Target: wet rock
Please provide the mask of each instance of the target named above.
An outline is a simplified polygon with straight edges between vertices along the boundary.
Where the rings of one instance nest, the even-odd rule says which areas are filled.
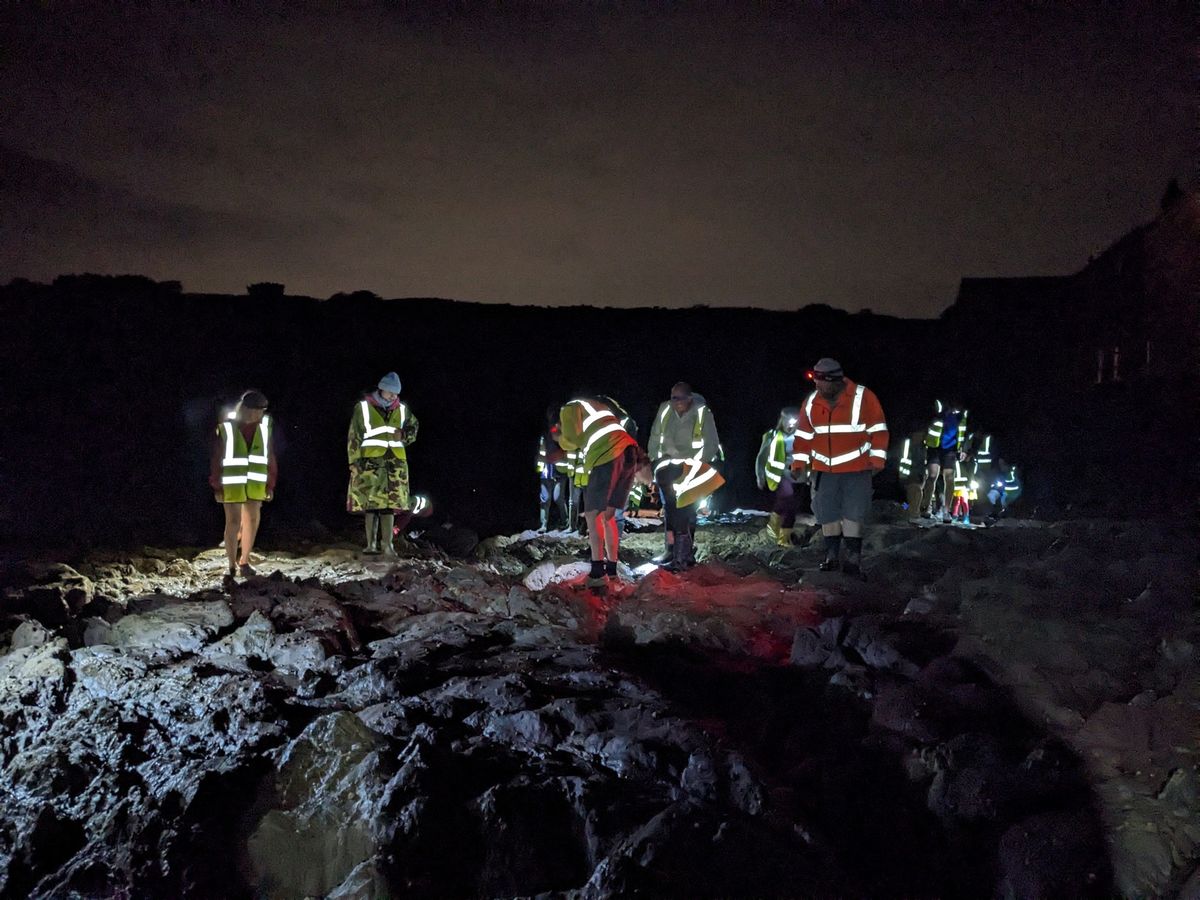
[[[43,645],[51,639],[52,632],[36,620],[26,620],[21,622],[13,632],[10,643],[10,650],[17,650],[27,647],[38,647]]]
[[[110,640],[113,645],[155,660],[163,660],[196,653],[222,629],[233,624],[234,620],[228,604],[223,601],[204,602],[176,601],[170,602],[150,611],[125,616],[112,627]]]
[[[358,867],[367,862],[375,864],[382,847],[377,810],[393,771],[380,752],[385,744],[351,713],[334,713],[318,718],[277,754],[278,774],[275,781],[279,805],[265,813],[249,838],[247,849],[257,881],[274,886],[274,891],[283,896],[325,896],[340,888],[351,876],[360,881],[364,873]]]

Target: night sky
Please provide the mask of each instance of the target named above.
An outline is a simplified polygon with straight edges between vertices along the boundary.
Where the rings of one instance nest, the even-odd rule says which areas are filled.
[[[352,290],[511,303],[686,306],[697,303],[788,309],[812,303],[906,315],[933,316],[951,302],[960,276],[1066,274],[1152,214],[1170,177],[1194,184],[1197,146],[1195,24],[1182,4],[1139,2],[1127,6],[1053,3],[865,6],[807,4],[751,13],[743,6],[552,4],[492,12],[332,3],[235,10],[224,4],[175,5],[23,4],[0,10],[0,283],[16,276],[46,281],[63,272],[138,273],[182,281],[186,290],[241,293],[251,281],[283,281],[289,292],[321,296]]]

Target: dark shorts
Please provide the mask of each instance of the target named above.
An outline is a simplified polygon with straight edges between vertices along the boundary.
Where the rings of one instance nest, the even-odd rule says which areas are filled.
[[[958,451],[954,449],[945,449],[937,448],[928,450],[928,460],[929,464],[937,464],[944,470],[949,469],[953,469],[955,464],[958,460]]]
[[[812,474],[812,509],[818,523],[823,525],[843,520],[865,522],[869,514],[873,490],[871,471],[842,473],[821,472]]]
[[[630,445],[620,455],[609,462],[595,467],[589,475],[588,483],[583,489],[583,505],[586,512],[597,512],[612,506],[621,510],[626,504],[636,471],[636,449]]]

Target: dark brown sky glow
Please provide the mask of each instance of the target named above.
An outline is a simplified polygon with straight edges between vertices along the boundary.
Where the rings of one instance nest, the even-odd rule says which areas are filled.
[[[183,281],[186,290],[240,293],[250,281],[283,281],[291,292],[318,296],[364,288],[386,296],[437,296],[511,303],[687,306],[696,303],[792,308],[814,302],[905,315],[934,315],[951,302],[960,276],[1065,274],[1151,214],[1170,176],[1193,184],[1196,164],[1195,38],[1184,6],[1137,2],[1125,8],[1033,3],[926,6],[915,16],[833,4],[745,14],[740,5],[669,14],[648,5],[614,11],[566,4],[471,16],[370,5],[302,4],[249,13],[209,4],[100,10],[101,4],[6,7],[0,14],[0,92],[0,276],[47,280],[63,272],[138,273]]]

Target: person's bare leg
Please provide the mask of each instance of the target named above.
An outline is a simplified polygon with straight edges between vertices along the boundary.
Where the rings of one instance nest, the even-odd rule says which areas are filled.
[[[943,481],[944,499],[943,512],[948,515],[952,507],[953,501],[954,470],[950,468],[945,468],[942,473]]]
[[[242,505],[241,536],[241,541],[239,565],[249,565],[251,554],[255,541],[261,518],[261,501],[249,500]]]
[[[620,525],[616,517],[616,507],[609,507],[605,512],[602,522],[604,529],[605,559],[614,562],[618,560],[620,535]]]
[[[597,511],[588,511],[584,513],[588,526],[588,537],[592,561],[604,561],[604,547],[605,537],[603,529],[603,510]]]
[[[244,504],[238,503],[222,503],[225,518],[224,529],[224,545],[228,563],[228,571],[232,573],[236,570],[237,564],[238,544],[242,513],[241,508]]]
[[[932,512],[933,501],[935,493],[938,489],[938,479],[942,469],[938,463],[928,463],[925,479],[922,484],[921,507],[919,511],[919,515],[926,515]]]

